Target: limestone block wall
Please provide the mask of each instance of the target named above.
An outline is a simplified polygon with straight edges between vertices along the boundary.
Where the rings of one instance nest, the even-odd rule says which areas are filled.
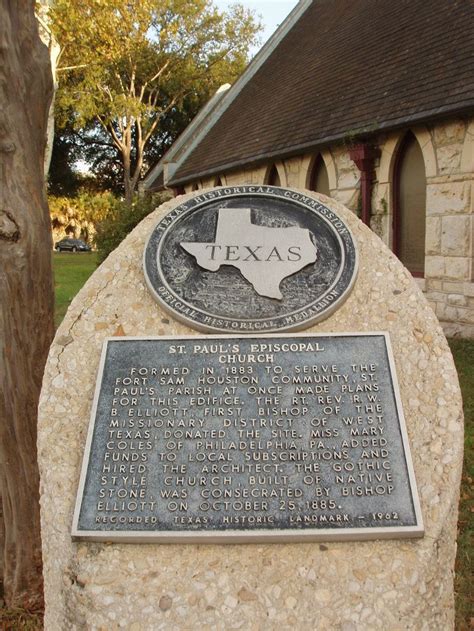
[[[417,281],[448,335],[474,336],[474,118],[443,121],[429,126],[418,126],[411,128],[421,148],[425,165],[427,189],[426,213],[425,278]],[[399,148],[407,129],[403,129],[393,133],[382,134],[374,141],[380,149],[380,158],[375,161],[375,180],[373,185],[371,228],[388,246],[392,245],[394,165]],[[349,156],[349,145],[339,144],[322,150],[321,154],[327,170],[331,197],[360,215],[360,172]],[[316,155],[304,154],[275,162],[282,186],[308,188],[311,171]],[[272,163],[219,174],[223,185],[252,184],[264,184]],[[210,177],[198,182],[200,188],[214,185],[216,177]],[[186,192],[192,191],[192,183],[186,187]]]
[[[474,289],[473,280],[474,224],[473,207],[474,167],[474,121],[455,119],[427,126],[418,126],[411,129],[422,150],[426,175],[426,230],[425,253],[425,277],[418,282],[448,335],[460,334],[470,337],[474,337]],[[388,245],[392,245],[393,199],[393,176],[395,159],[406,130],[382,136],[377,140],[382,154],[376,166],[376,179],[373,190],[371,227]]]
[[[473,202],[474,180],[474,121],[458,121],[432,126],[430,132],[434,153],[436,172],[428,178],[427,187],[426,287],[426,292],[429,301],[439,319],[446,324],[444,329],[451,334],[462,333],[474,337],[474,292],[473,275],[474,209]]]

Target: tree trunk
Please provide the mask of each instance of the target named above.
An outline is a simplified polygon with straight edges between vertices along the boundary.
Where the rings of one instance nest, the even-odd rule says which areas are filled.
[[[47,130],[47,137],[44,162],[44,175],[47,180],[51,162],[53,148],[55,129],[54,103],[56,93],[58,88],[57,75],[57,63],[61,50],[50,28],[49,9],[50,11],[50,0],[38,0],[36,7],[36,14],[39,24],[39,35],[44,44],[48,47],[53,81],[53,94],[49,108]]]
[[[0,543],[5,599],[8,605],[33,606],[41,597],[41,553],[39,519],[39,479],[36,455],[37,406],[44,366],[53,331],[53,292],[51,262],[51,231],[43,177],[43,167],[48,109],[52,93],[52,80],[48,50],[40,40],[34,13],[34,0],[3,0],[0,4],[0,154],[0,490],[3,506],[4,538]]]
[[[44,163],[44,176],[47,181],[52,157],[55,130],[55,109],[54,107],[55,97],[58,87],[56,76],[56,69],[57,59],[59,55],[60,49],[57,43],[52,39],[49,46],[51,64],[54,83],[54,91],[49,108],[47,128],[47,136]]]
[[[128,147],[122,148],[122,154],[124,173],[123,179],[124,185],[124,192],[125,202],[128,207],[131,207],[133,199],[133,194],[134,192],[132,184],[131,171],[131,162],[130,155],[131,151]]]

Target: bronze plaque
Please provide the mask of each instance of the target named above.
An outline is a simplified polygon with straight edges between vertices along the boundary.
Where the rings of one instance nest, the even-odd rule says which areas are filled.
[[[424,532],[388,333],[314,335],[233,336],[178,338],[113,338],[105,343],[80,483],[73,532],[76,537],[104,541],[221,542],[416,537]]]
[[[301,330],[332,313],[345,299],[353,286],[357,271],[357,253],[353,238],[347,226],[335,213],[318,201],[300,192],[270,186],[239,186],[219,189],[201,193],[174,209],[159,222],[151,234],[144,253],[144,270],[148,286],[156,300],[176,318],[201,331],[247,333]]]

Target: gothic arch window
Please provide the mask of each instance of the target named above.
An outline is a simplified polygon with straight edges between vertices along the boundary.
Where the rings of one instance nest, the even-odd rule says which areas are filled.
[[[313,191],[321,193],[330,197],[329,181],[328,172],[321,154],[319,154],[314,161],[309,180],[309,189]]]
[[[222,181],[220,176],[217,176],[214,181],[214,186],[222,186]]]
[[[394,252],[402,262],[414,276],[424,277],[425,253],[426,216],[426,174],[422,151],[414,135],[409,131],[401,143],[394,166],[393,190],[394,230],[393,238]]]
[[[194,182],[192,186],[192,190],[193,192],[199,190],[199,186],[197,182]]]
[[[275,164],[273,164],[271,168],[269,170],[266,179],[266,184],[270,185],[271,186],[281,186],[281,182],[279,174]]]

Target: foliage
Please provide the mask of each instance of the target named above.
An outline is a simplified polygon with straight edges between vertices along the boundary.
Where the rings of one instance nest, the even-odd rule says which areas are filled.
[[[126,201],[130,204],[142,170],[146,166],[145,151],[154,135],[165,147],[176,134],[176,122],[181,129],[180,112],[196,110],[222,83],[234,80],[243,70],[248,60],[248,52],[260,27],[251,12],[236,4],[226,13],[220,13],[210,0],[163,0],[159,2],[155,0],[83,0],[77,3],[70,0],[56,0],[51,13],[53,31],[62,48],[58,71],[60,82],[57,98],[58,122],[64,125],[71,124],[81,132],[84,142],[95,147],[96,154],[109,155],[113,164],[118,161],[122,173]]]
[[[47,185],[49,194],[55,196],[68,196],[76,194],[81,185],[81,178],[79,173],[75,170],[74,165],[75,159],[72,154],[69,134],[62,133],[60,134],[56,133],[53,142],[52,154]]]
[[[117,203],[112,211],[97,227],[96,243],[98,250],[98,263],[101,263],[121,242],[141,220],[149,214],[170,196],[167,194],[160,194],[140,198],[136,197],[129,208],[126,202]]]
[[[79,134],[73,128],[70,123],[60,130],[56,129],[54,137],[50,167],[48,174],[48,194],[54,196],[75,196],[82,190],[93,188],[93,184],[96,178],[89,178],[78,171],[76,166],[79,161],[83,159],[83,149]],[[107,190],[107,187],[98,185],[97,190]]]
[[[94,243],[97,224],[102,221],[110,214],[119,202],[115,196],[110,193],[93,193],[82,190],[78,195],[71,197],[59,197],[50,195],[48,199],[53,232],[55,241],[67,235],[77,238],[81,238],[90,243]]]
[[[42,608],[29,610],[25,608],[9,607],[2,607],[0,610],[0,629],[7,631],[43,631],[43,612]]]
[[[58,196],[74,196],[81,190],[99,191],[108,190],[118,196],[123,195],[124,170],[120,152],[114,144],[109,141],[107,132],[92,122],[82,129],[76,130],[70,122],[56,130],[53,146],[52,157],[48,180],[48,190],[50,194]],[[192,120],[208,98],[207,92],[202,92],[190,98],[185,98],[180,108],[176,108],[161,117],[159,126],[144,147],[144,167],[154,165],[172,145],[174,141]],[[79,172],[77,164],[82,162],[86,164],[90,173]]]
[[[97,264],[97,253],[93,252],[75,253],[63,252],[63,253],[52,253],[55,284],[55,326],[58,327],[62,320],[72,300],[96,268]]]

